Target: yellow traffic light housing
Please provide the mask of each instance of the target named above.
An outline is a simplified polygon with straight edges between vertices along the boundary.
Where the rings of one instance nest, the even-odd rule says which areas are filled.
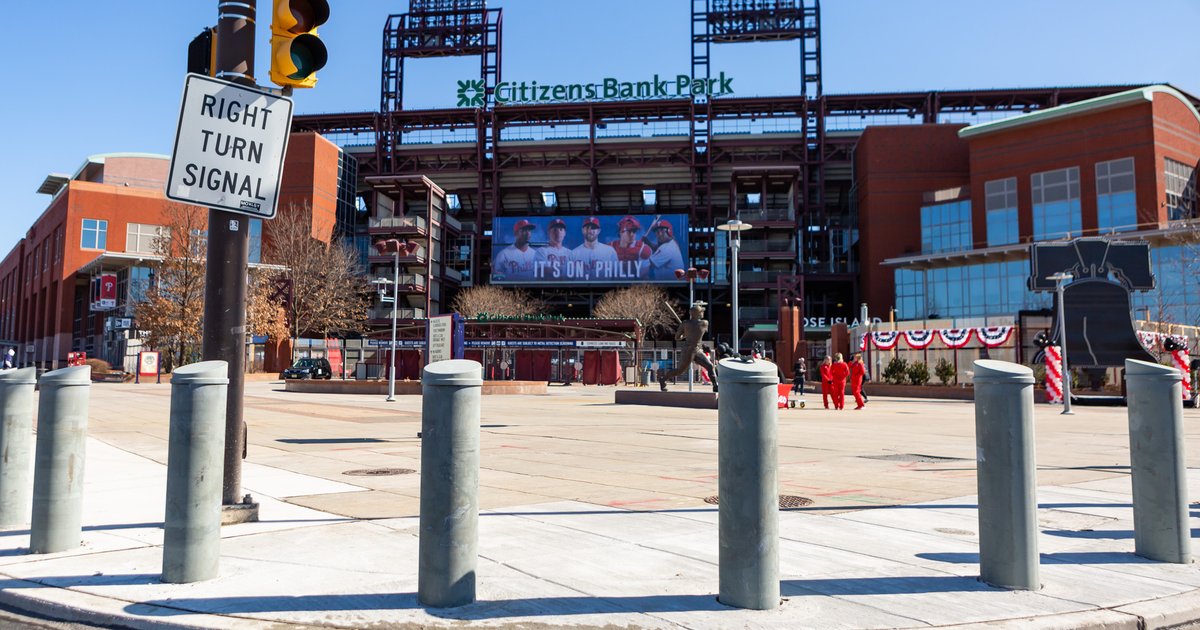
[[[328,59],[327,49],[317,35],[317,27],[326,22],[330,14],[328,0],[273,0],[270,79],[276,85],[303,88],[313,88],[317,82],[316,72],[324,66]]]

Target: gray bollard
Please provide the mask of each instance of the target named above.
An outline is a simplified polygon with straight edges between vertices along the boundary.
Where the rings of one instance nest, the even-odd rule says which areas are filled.
[[[719,529],[719,601],[726,606],[759,610],[775,609],[780,603],[777,458],[777,370],[774,363],[763,361],[745,362],[739,359],[720,360],[717,376],[720,394],[718,399]]]
[[[423,391],[418,581],[418,598],[423,605],[442,608],[461,606],[475,601],[478,525],[479,434],[483,367],[478,362],[467,360],[448,360],[430,364],[424,368],[422,380]]]
[[[33,424],[33,398],[36,381],[36,368],[27,367],[22,369],[0,371],[0,466],[0,529],[14,529],[28,525],[32,494]]]
[[[1040,588],[1037,541],[1036,486],[1033,423],[1033,374],[1030,368],[1012,363],[994,360],[976,360],[974,379],[977,457],[978,509],[981,579],[994,586],[1016,590],[1036,590]]]
[[[39,381],[40,390],[30,537],[30,548],[33,553],[52,553],[76,548],[80,545],[82,534],[82,506],[91,368],[85,364],[44,373]]]
[[[171,400],[162,575],[162,581],[169,583],[190,583],[217,577],[219,568],[226,410],[228,390],[228,363],[224,361],[207,361],[184,366],[174,371],[171,380]]]
[[[1137,555],[1157,561],[1186,564],[1190,562],[1190,540],[1188,496],[1183,442],[1182,375],[1177,369],[1147,362],[1127,359],[1125,365],[1127,386],[1135,549]]]

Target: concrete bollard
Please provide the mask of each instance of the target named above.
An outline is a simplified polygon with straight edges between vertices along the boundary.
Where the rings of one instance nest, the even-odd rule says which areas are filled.
[[[171,399],[162,575],[162,581],[169,583],[190,583],[217,577],[219,569],[225,423],[228,389],[228,363],[224,361],[207,361],[181,367],[173,372],[171,382]]]
[[[975,406],[977,457],[978,509],[981,579],[994,586],[1016,590],[1036,590],[1040,588],[1037,533],[1035,457],[1033,427],[1033,374],[1030,368],[1007,362],[987,359],[974,361]]]
[[[1181,373],[1175,368],[1127,358],[1125,365],[1127,386],[1135,548],[1135,554],[1157,561],[1186,564],[1190,562],[1190,542],[1189,515],[1184,444]]]
[[[36,368],[27,367],[22,369],[0,371],[0,466],[0,529],[13,529],[28,526],[32,494],[33,424],[33,398],[36,381]]]
[[[482,385],[482,367],[478,362],[467,360],[448,360],[430,364],[424,368],[422,380],[423,391],[418,581],[418,598],[423,605],[441,608],[460,606],[475,602],[478,534],[478,496],[480,401]]]
[[[719,530],[719,601],[724,605],[747,609],[764,610],[777,608],[780,603],[777,458],[777,410],[776,397],[778,378],[775,364],[764,361],[745,362],[739,359],[720,360],[717,378],[720,393],[718,398]]]
[[[80,546],[82,533],[82,506],[91,368],[85,364],[44,373],[39,381],[40,390],[30,537],[30,548],[33,553],[52,553],[72,549]]]

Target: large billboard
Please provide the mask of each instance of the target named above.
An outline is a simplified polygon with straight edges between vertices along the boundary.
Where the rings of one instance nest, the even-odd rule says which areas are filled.
[[[674,270],[687,267],[687,215],[627,214],[628,215],[498,217],[494,220],[491,282],[501,284],[614,284],[634,282],[678,282]]]

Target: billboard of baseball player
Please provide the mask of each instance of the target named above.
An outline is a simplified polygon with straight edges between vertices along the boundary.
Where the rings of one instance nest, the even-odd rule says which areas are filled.
[[[680,282],[675,276],[675,269],[686,268],[688,215],[622,214],[618,215],[497,217],[494,222],[491,282],[501,284],[621,284],[633,282]]]

